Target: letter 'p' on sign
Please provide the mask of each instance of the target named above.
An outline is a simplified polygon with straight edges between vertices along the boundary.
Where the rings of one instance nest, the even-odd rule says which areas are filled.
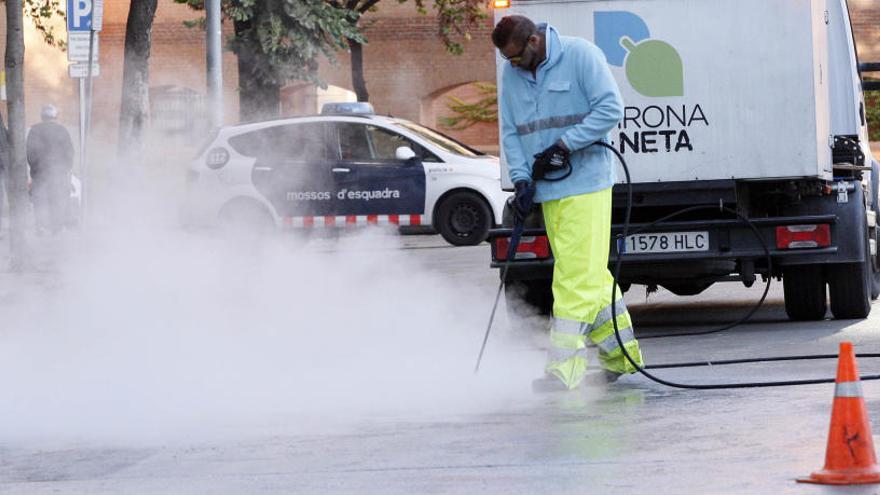
[[[71,32],[84,31],[86,32],[90,30],[92,25],[93,0],[67,0],[67,29]]]

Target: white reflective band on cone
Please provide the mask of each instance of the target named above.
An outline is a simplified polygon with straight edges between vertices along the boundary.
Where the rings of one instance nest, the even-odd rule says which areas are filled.
[[[863,398],[862,386],[860,381],[853,381],[851,382],[840,382],[835,384],[835,397],[858,398]]]

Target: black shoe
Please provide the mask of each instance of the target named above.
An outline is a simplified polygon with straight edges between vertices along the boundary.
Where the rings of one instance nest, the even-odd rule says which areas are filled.
[[[613,383],[619,379],[621,375],[607,370],[600,371],[587,373],[584,379],[584,383],[588,386],[604,386]]]
[[[602,374],[606,383],[613,383],[617,381],[623,375],[621,374],[606,370],[603,370]]]

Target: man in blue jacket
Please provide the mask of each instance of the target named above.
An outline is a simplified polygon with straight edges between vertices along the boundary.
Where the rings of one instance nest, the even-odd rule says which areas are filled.
[[[642,357],[620,289],[613,314],[611,301],[613,278],[608,269],[612,197],[611,193],[615,178],[614,162],[608,149],[590,144],[604,140],[622,117],[623,106],[617,85],[599,48],[584,39],[560,36],[552,26],[534,23],[525,16],[513,15],[502,18],[492,33],[493,42],[507,62],[503,68],[500,90],[501,145],[516,192],[512,204],[515,214],[521,219],[528,215],[532,201],[541,203],[547,233],[555,259],[552,288],[554,299],[551,343],[545,378],[535,381],[536,389],[577,387],[585,377],[587,364],[587,347],[598,346],[599,360],[609,380],[636,370],[623,354],[615,337],[612,317],[616,320],[627,353],[641,365]]]

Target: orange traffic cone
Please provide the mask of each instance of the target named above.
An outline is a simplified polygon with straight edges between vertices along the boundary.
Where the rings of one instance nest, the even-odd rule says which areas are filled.
[[[824,468],[811,474],[808,478],[797,479],[798,482],[839,485],[880,483],[880,467],[878,467],[866,408],[852,344],[844,341],[840,346],[840,350],[833,406]]]

